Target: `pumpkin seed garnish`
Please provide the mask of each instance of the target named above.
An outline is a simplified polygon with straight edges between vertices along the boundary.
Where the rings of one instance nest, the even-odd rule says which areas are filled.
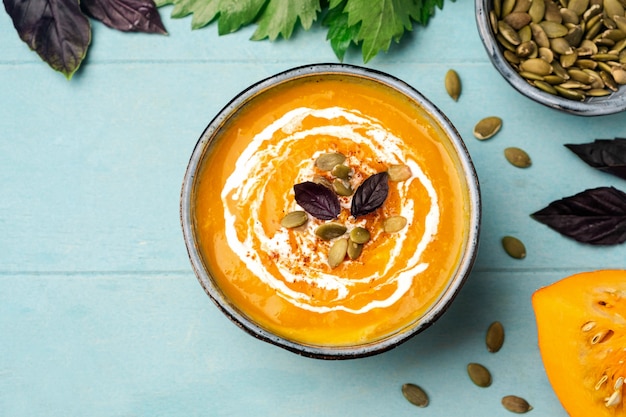
[[[508,395],[503,397],[501,402],[505,409],[512,412],[517,413],[525,413],[532,410],[532,406],[524,399],[520,397],[513,395]]]
[[[488,369],[484,366],[480,364],[476,363],[469,363],[467,366],[467,371],[470,378],[475,385],[485,388],[490,386],[492,382],[492,378],[491,374]]]
[[[295,228],[304,225],[308,220],[308,214],[304,211],[292,211],[286,215],[282,218],[280,223],[282,227],[289,228]]]
[[[519,148],[515,147],[509,147],[504,150],[504,155],[508,162],[515,166],[519,168],[526,168],[531,166],[531,159],[529,155],[523,150]]]
[[[343,154],[336,152],[331,152],[327,153],[320,154],[314,163],[316,167],[323,171],[330,171],[337,165],[343,164],[346,158]]]
[[[355,227],[350,233],[350,240],[358,244],[363,244],[369,241],[371,236],[369,231],[366,229],[362,227]]]
[[[340,265],[344,260],[347,253],[348,245],[348,238],[343,238],[335,240],[331,246],[329,250],[328,257],[328,263],[331,268],[334,268]]]
[[[419,407],[425,407],[429,404],[429,400],[428,396],[424,390],[420,387],[414,384],[410,383],[405,383],[402,387],[402,392],[405,398],[412,404]]]
[[[454,101],[457,101],[461,93],[461,82],[460,78],[458,74],[455,70],[451,69],[447,71],[444,82],[445,86],[447,92]]]
[[[498,321],[494,321],[488,328],[485,343],[486,341],[487,350],[492,353],[495,353],[499,351],[503,345],[505,335],[504,330],[502,323]]]
[[[389,181],[395,182],[399,182],[408,180],[413,175],[410,169],[407,165],[399,164],[395,164],[388,167],[388,177]]]
[[[353,260],[357,259],[361,254],[364,246],[365,245],[357,243],[351,240],[350,240],[348,244],[347,253],[348,257],[352,260]]]
[[[501,241],[503,247],[506,253],[513,258],[518,259],[522,259],[526,257],[526,249],[522,241],[515,237],[511,236],[504,236]]]
[[[337,164],[339,165],[336,165],[332,168],[331,173],[333,176],[344,180],[348,180],[352,173],[352,169],[346,165],[342,164]]]
[[[404,228],[407,224],[407,219],[402,216],[393,216],[386,218],[383,222],[383,230],[387,233],[394,233],[398,232]]]
[[[494,136],[500,129],[502,125],[502,119],[496,116],[490,116],[480,120],[475,126],[473,132],[474,136],[480,140],[485,140],[490,138]]]
[[[349,196],[353,194],[354,192],[348,183],[343,180],[339,178],[336,178],[332,183],[332,188],[338,196]]]
[[[338,223],[332,222],[328,222],[330,223],[325,223],[321,225],[315,230],[315,234],[319,237],[324,240],[331,240],[341,236],[346,233],[347,229],[346,227]]]

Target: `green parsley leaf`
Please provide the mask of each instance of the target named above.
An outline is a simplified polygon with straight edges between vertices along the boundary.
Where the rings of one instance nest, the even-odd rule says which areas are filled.
[[[270,0],[258,20],[258,27],[251,39],[256,40],[268,39],[272,41],[276,39],[279,35],[286,39],[290,38],[298,19],[305,30],[307,30],[311,27],[321,9],[320,4],[320,0]]]

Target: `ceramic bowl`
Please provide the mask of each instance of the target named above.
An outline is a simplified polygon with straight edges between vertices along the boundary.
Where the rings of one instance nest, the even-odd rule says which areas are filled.
[[[616,92],[603,97],[589,97],[582,101],[578,101],[547,93],[530,84],[515,71],[503,55],[503,50],[496,38],[491,26],[489,14],[493,7],[493,0],[475,0],[475,16],[480,38],[491,62],[504,79],[516,90],[523,95],[547,107],[575,115],[586,116],[598,116],[612,114],[626,110],[626,88],[622,87]]]
[[[184,238],[193,270],[204,290],[222,312],[238,326],[256,338],[304,356],[321,359],[349,359],[373,355],[389,350],[429,327],[446,311],[468,277],[476,255],[478,245],[481,211],[479,185],[470,156],[458,132],[444,114],[419,92],[401,80],[382,72],[349,65],[337,64],[319,64],[296,68],[274,75],[251,86],[240,93],[217,114],[202,134],[193,151],[184,177],[181,195],[181,219]],[[419,105],[431,121],[444,133],[459,162],[458,175],[468,197],[466,218],[467,236],[453,272],[439,297],[418,320],[390,335],[370,342],[338,346],[297,342],[276,334],[261,325],[240,309],[234,301],[227,296],[210,272],[211,268],[201,250],[196,226],[195,199],[200,174],[207,154],[215,144],[215,138],[229,121],[240,113],[255,98],[294,80],[337,75],[344,77],[351,77],[381,84],[400,93],[408,100]],[[215,198],[219,198],[220,190],[215,190]]]

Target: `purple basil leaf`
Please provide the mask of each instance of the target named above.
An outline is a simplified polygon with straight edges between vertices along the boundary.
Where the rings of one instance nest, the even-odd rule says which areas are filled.
[[[323,220],[328,220],[335,219],[340,213],[340,204],[337,195],[331,190],[323,185],[308,181],[294,185],[295,199],[298,204],[308,213],[314,217]]]
[[[62,72],[69,80],[78,68],[85,57],[91,38],[91,30],[89,20],[81,11],[78,0],[3,0],[6,11],[11,16],[14,26],[22,40],[55,70]]]
[[[150,33],[167,34],[166,30],[153,0],[81,0],[81,5],[88,14],[108,26],[121,31],[132,32],[143,32]]]
[[[626,239],[626,193],[611,187],[601,187],[587,190],[573,196],[564,198],[553,202],[543,209],[532,214],[531,217],[564,235],[580,242],[596,245],[613,245],[623,243]]]
[[[566,144],[565,146],[572,151],[590,166],[605,172],[612,174],[626,180],[626,138],[616,138],[612,140],[606,139],[598,139],[591,143],[581,144]]]
[[[368,214],[381,207],[387,197],[389,188],[388,183],[388,172],[382,172],[373,175],[366,179],[356,190],[353,196],[351,206],[351,212],[352,216],[356,217]]]

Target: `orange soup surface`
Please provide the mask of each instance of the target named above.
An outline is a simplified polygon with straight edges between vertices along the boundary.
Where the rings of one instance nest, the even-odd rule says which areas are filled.
[[[425,314],[444,292],[458,267],[468,237],[469,209],[467,186],[453,147],[437,123],[414,102],[394,90],[363,78],[341,75],[320,77],[316,75],[289,82],[257,95],[222,126],[206,152],[195,186],[194,226],[201,255],[210,275],[224,294],[241,313],[267,330],[292,341],[317,346],[352,346],[380,340],[405,329]],[[343,184],[355,190],[372,175],[400,167],[411,175],[406,179],[388,181],[388,194],[382,205],[371,213],[355,217],[349,212],[353,195],[338,197],[341,209],[338,218],[321,220],[309,214],[306,224],[293,228],[281,227],[281,220],[286,214],[303,208],[296,203],[294,185],[309,181],[336,180],[333,174],[315,166],[319,156],[327,153],[342,153],[350,175]],[[339,239],[345,239],[356,226],[368,229],[370,237],[355,260],[347,256],[338,266],[330,267],[328,260],[329,248]],[[315,230],[327,222],[339,223],[347,229],[345,235],[328,241],[317,236]],[[400,231],[385,231],[384,220],[394,216],[401,216],[408,221]]]

